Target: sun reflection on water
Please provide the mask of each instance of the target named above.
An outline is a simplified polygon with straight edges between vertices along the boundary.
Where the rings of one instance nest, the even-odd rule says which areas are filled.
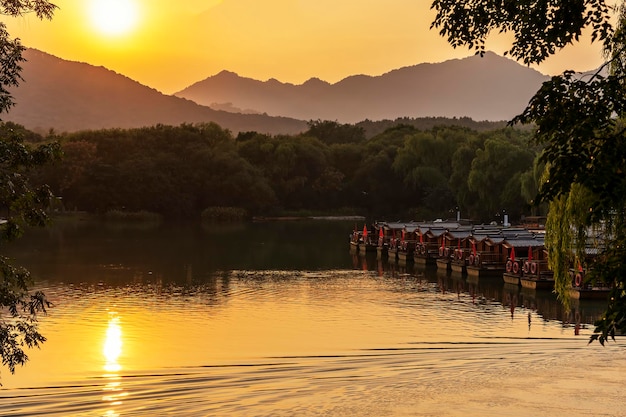
[[[103,369],[108,372],[118,372],[122,369],[118,361],[122,351],[122,332],[119,317],[113,313],[109,320],[108,326],[107,328],[105,342],[103,348],[103,352],[106,362]]]
[[[112,312],[109,316],[108,326],[102,352],[105,360],[103,368],[106,373],[104,376],[108,382],[103,389],[104,393],[102,400],[110,407],[118,406],[122,404],[122,398],[127,396],[127,392],[123,390],[119,373],[122,368],[118,361],[121,354],[123,345],[122,340],[122,329],[120,323],[120,319],[117,313]],[[104,415],[108,417],[115,417],[120,415],[111,408]]]

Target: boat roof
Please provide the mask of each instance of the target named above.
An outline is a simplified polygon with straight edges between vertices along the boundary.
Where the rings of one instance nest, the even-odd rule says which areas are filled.
[[[466,239],[472,236],[472,231],[471,229],[467,230],[462,229],[458,230],[452,230],[448,231],[448,236],[452,239]]]
[[[444,237],[449,240],[462,239],[470,239],[476,243],[485,241],[486,244],[494,246],[501,244],[507,248],[539,248],[544,247],[544,233],[536,233],[523,227],[517,227],[490,224],[472,225],[465,225],[458,222],[450,221],[415,222],[399,222],[376,222],[375,227],[398,231],[402,230],[407,233],[416,233],[437,238]],[[597,253],[597,250],[589,249],[588,254]]]
[[[526,248],[530,247],[535,248],[544,246],[544,241],[537,239],[511,239],[509,240],[504,240],[502,243],[504,247],[509,248],[513,247],[514,248]]]

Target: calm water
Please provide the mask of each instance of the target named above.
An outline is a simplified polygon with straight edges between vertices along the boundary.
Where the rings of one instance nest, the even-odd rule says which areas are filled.
[[[606,348],[586,343],[602,304],[581,301],[566,315],[550,292],[529,292],[504,286],[500,279],[469,283],[465,278],[350,256],[347,239],[354,222],[309,221],[208,228],[166,227],[155,229],[127,229],[85,222],[33,232],[9,249],[8,254],[30,269],[55,306],[39,323],[48,340],[40,350],[29,351],[31,360],[13,375],[3,369],[0,393],[0,416],[159,416],[164,415],[223,416],[497,416],[625,416],[626,354],[623,341]],[[602,397],[602,408],[594,399]]]

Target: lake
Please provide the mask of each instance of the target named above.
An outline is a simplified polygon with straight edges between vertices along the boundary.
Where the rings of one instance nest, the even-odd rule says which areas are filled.
[[[13,375],[3,367],[0,394],[0,415],[5,416],[444,416],[625,416],[626,345],[622,339],[605,347],[587,342],[604,303],[579,301],[566,314],[552,293],[505,286],[500,278],[470,283],[464,277],[377,261],[375,257],[360,258],[349,254],[348,238],[355,225],[353,221],[294,221],[196,227],[189,226],[133,227],[74,220],[31,232],[3,252],[31,270],[37,285],[55,305],[40,321],[40,330],[48,339],[41,349],[29,350],[30,361]]]

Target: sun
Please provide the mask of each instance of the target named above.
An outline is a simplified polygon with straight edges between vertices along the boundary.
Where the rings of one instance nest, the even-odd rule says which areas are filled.
[[[137,4],[132,0],[91,0],[89,10],[89,15],[91,23],[95,29],[105,35],[112,36],[118,36],[126,34],[133,30],[137,24],[139,15]]]

